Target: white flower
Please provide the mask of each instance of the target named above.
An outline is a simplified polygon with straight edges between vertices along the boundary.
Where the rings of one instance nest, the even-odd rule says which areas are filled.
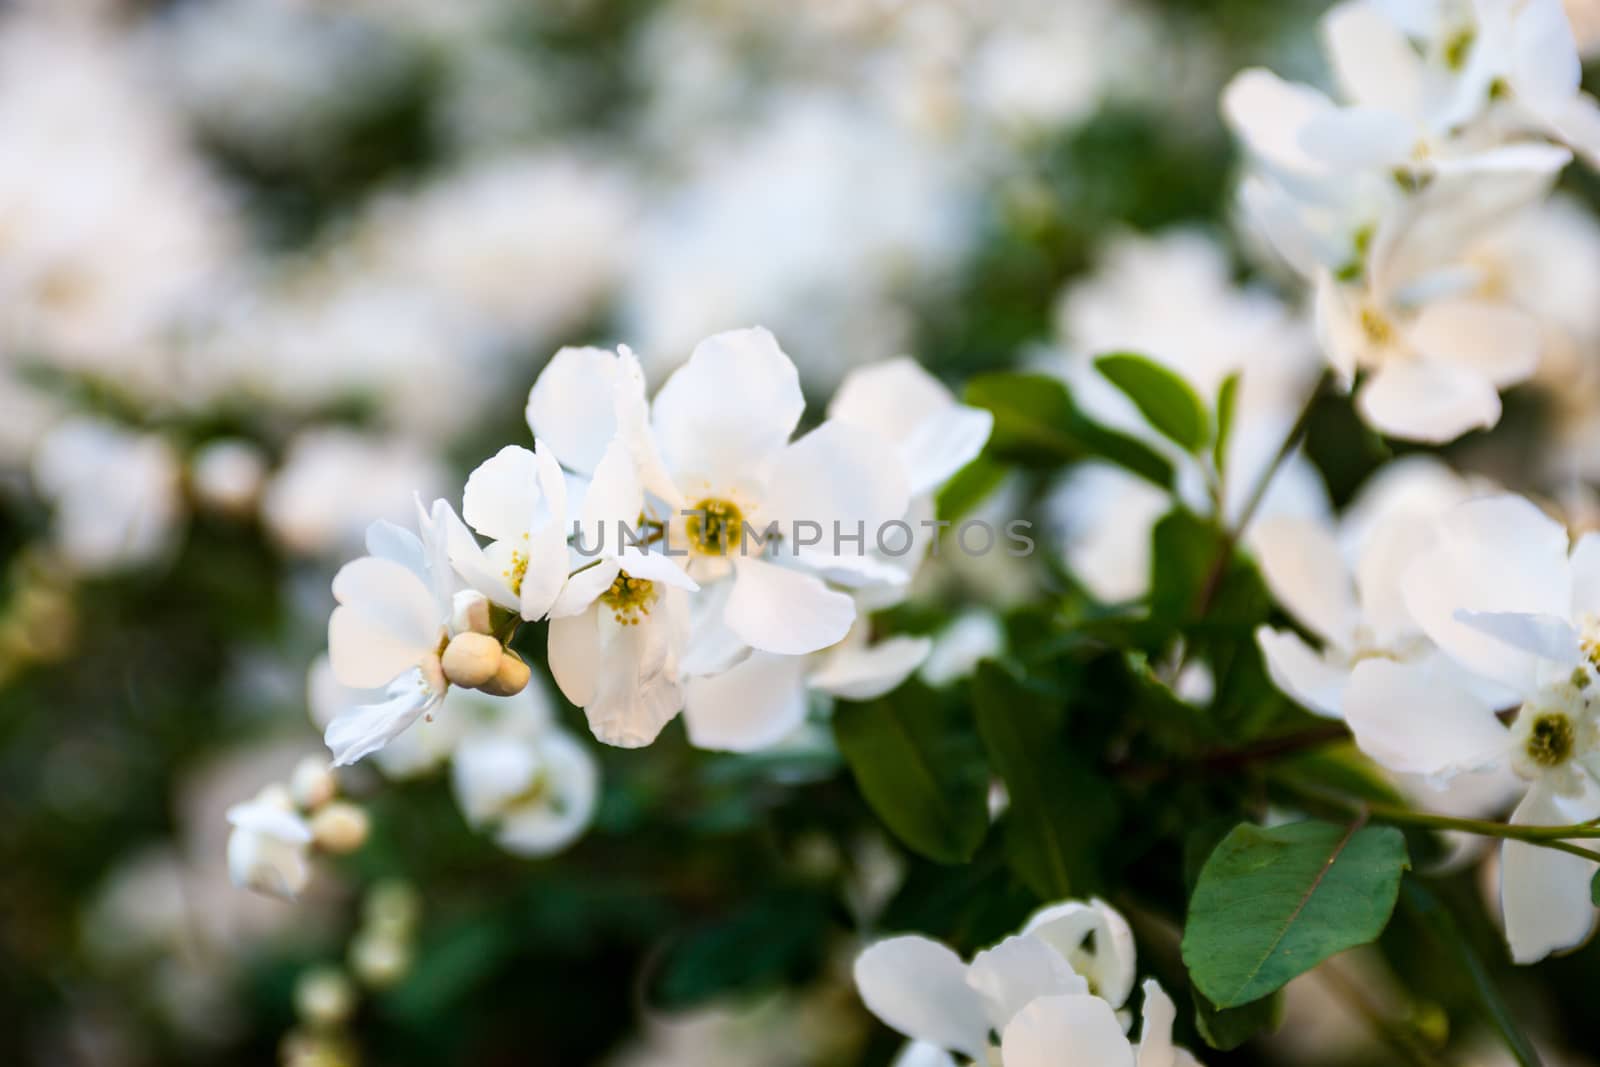
[[[908,491],[913,498],[932,493],[979,455],[993,428],[993,413],[959,403],[949,390],[911,358],[901,357],[854,369],[844,377],[828,406],[828,418],[879,433],[894,443],[905,468]]]
[[[566,848],[586,830],[593,817],[599,794],[599,770],[593,757],[581,743],[548,719],[548,712],[532,715],[525,712],[499,715],[497,720],[469,731],[459,742],[452,759],[452,786],[459,806],[470,825],[491,831],[500,847],[522,856],[546,856]],[[520,709],[525,703],[521,695],[504,700]]]
[[[437,461],[415,443],[399,437],[373,437],[343,429],[321,429],[302,432],[294,437],[282,464],[263,492],[261,506],[263,522],[275,541],[290,552],[313,555],[360,543],[367,526],[376,520],[403,521],[412,513],[415,492],[430,496],[447,481]]]
[[[1470,431],[1494,427],[1501,415],[1500,390],[1529,379],[1537,368],[1541,342],[1539,326],[1531,317],[1504,304],[1468,295],[1452,295],[1417,304],[1375,285],[1361,287],[1340,284],[1326,271],[1317,278],[1316,319],[1320,339],[1334,369],[1348,387],[1360,369],[1372,372],[1360,386],[1356,403],[1364,419],[1377,430],[1396,438],[1444,444]]]
[[[448,531],[452,522],[459,522],[444,500],[435,501],[430,514],[417,500],[421,538],[389,522],[375,523],[368,532],[368,555],[346,564],[333,579],[333,593],[339,604],[329,618],[329,657],[336,680],[354,689],[386,688],[384,701],[344,710],[329,722],[324,736],[338,766],[352,763],[381,748],[441,701],[448,685],[439,658],[449,640],[457,580],[448,563]]]
[[[1321,642],[1320,652],[1312,649],[1296,632],[1261,626],[1256,636],[1275,684],[1305,707],[1321,715],[1338,718],[1344,715],[1344,697],[1352,676],[1368,661],[1404,663],[1470,684],[1424,635],[1405,605],[1400,581],[1430,542],[1429,520],[1473,495],[1472,485],[1431,459],[1415,458],[1389,466],[1360,494],[1339,532],[1324,521],[1282,516],[1260,523],[1251,544],[1264,578],[1280,605]]]
[[[434,713],[419,721],[371,755],[387,777],[401,779],[419,776],[437,768],[448,760],[470,720],[461,705],[475,698],[487,700],[496,699],[474,691],[452,686]],[[328,657],[324,654],[315,660],[308,672],[307,697],[311,721],[323,731],[337,715],[354,706],[383,703],[384,689],[355,689],[341,685],[335,677]]]
[[[1121,1062],[1132,1067],[1178,1067],[1195,1061],[1170,1043],[1175,1007],[1154,982],[1146,982],[1141,1042],[1135,1046],[1125,1035],[1126,1023],[1118,1014],[1130,994],[1135,976],[1135,947],[1127,921],[1102,901],[1067,901],[1039,910],[1019,933],[965,962],[943,944],[918,936],[895,937],[870,946],[856,959],[855,980],[862,999],[876,1016],[913,1040],[897,1063],[949,1064],[951,1052],[980,1063],[1003,1063],[1008,1067],[1100,1067]],[[999,1049],[991,1045],[991,1035],[1002,1035]]]
[[[690,574],[700,582],[713,582],[732,574],[732,587],[716,621],[749,647],[790,656],[815,651],[840,641],[855,619],[854,601],[798,567],[825,569],[853,562],[830,551],[835,528],[872,538],[883,523],[900,518],[909,504],[905,473],[891,446],[878,434],[833,419],[791,444],[789,440],[805,406],[794,366],[767,331],[758,328],[720,334],[699,344],[690,360],[669,378],[653,402],[648,440],[640,427],[613,421],[585,429],[551,416],[540,396],[589,397],[618,393],[636,403],[643,383],[614,388],[618,371],[605,371],[604,353],[552,363],[535,385],[529,414],[536,435],[549,442],[567,467],[581,471],[600,460],[604,432],[619,432],[672,537],[667,547],[688,554]],[[814,523],[825,534],[818,546],[802,545],[794,534],[797,522]],[[784,538],[777,546],[757,542],[774,522]]]
[[[295,812],[286,792],[270,786],[254,799],[229,808],[226,816],[233,829],[228,837],[227,858],[230,877],[235,885],[269,895],[292,900],[304,889],[310,878],[309,851],[313,836],[309,824]]]
[[[1002,1033],[1001,1060],[1005,1067],[1199,1067],[1191,1053],[1172,1044],[1171,1030],[1177,1014],[1174,1003],[1153,979],[1143,982],[1144,999],[1140,1040],[1132,1043],[1104,1000],[1090,995],[1047,996],[1033,1001],[1011,1020]]]
[[[171,550],[183,512],[181,496],[181,466],[173,449],[159,436],[136,433],[94,418],[70,418],[52,428],[38,445],[33,458],[33,477],[41,493],[55,505],[54,536],[61,551],[74,566],[91,573],[157,562]]]
[[[1363,751],[1388,768],[1443,780],[1462,772],[1508,766],[1527,782],[1527,792],[1510,819],[1515,825],[1567,825],[1600,817],[1600,740],[1595,703],[1600,677],[1595,650],[1600,644],[1600,537],[1588,535],[1569,553],[1567,531],[1522,498],[1503,496],[1468,501],[1436,521],[1431,547],[1412,564],[1403,581],[1405,605],[1422,630],[1461,667],[1492,683],[1494,695],[1399,663],[1372,661],[1353,677],[1345,698],[1346,717]],[[1502,846],[1501,899],[1508,941],[1517,962],[1531,962],[1586,938],[1595,920],[1588,887],[1596,865],[1580,857],[1510,840]],[[1502,706],[1520,709],[1509,727],[1496,714]]]
[[[561,592],[568,574],[566,485],[558,462],[536,442],[535,451],[509,445],[477,467],[468,478],[463,495],[462,518],[492,543],[485,549],[458,527],[450,542],[450,561],[469,584],[491,600],[531,621],[545,617]]]

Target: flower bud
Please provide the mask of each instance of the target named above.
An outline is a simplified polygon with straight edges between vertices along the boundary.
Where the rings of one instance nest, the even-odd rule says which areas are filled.
[[[337,781],[326,759],[315,756],[307,756],[296,765],[290,779],[289,788],[294,804],[303,811],[312,811],[325,805],[337,793]]]
[[[294,998],[297,1011],[301,1018],[313,1026],[330,1027],[347,1021],[354,1007],[355,992],[349,980],[341,970],[333,967],[320,967],[302,974],[295,985]]]
[[[496,676],[501,661],[502,651],[500,643],[493,637],[483,633],[465,632],[451,639],[441,658],[441,665],[446,679],[452,684],[467,688],[479,688]]]
[[[409,931],[416,923],[420,914],[421,902],[417,891],[408,884],[397,880],[390,880],[375,886],[368,896],[364,908],[364,920],[370,927],[392,933]]]
[[[349,965],[361,981],[372,988],[386,988],[403,978],[410,968],[411,955],[405,940],[391,933],[367,932],[358,936],[351,945]]]
[[[497,669],[491,679],[478,687],[487,694],[498,696],[513,696],[524,690],[531,679],[531,670],[517,654],[509,650],[504,650],[500,658]]]
[[[345,801],[334,801],[323,806],[311,819],[310,826],[314,840],[319,847],[331,853],[348,853],[360,847],[367,839],[370,829],[370,820],[364,809]]]
[[[489,600],[476,590],[461,590],[454,595],[451,623],[452,631],[459,634],[468,633],[488,634],[492,632],[491,605]]]

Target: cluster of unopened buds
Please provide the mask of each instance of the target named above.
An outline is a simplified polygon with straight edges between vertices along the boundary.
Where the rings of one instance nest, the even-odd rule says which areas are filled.
[[[234,805],[226,814],[232,828],[227,847],[228,870],[234,883],[277,898],[294,899],[303,891],[311,878],[311,857],[314,849],[330,854],[346,854],[362,847],[368,836],[371,822],[365,809],[338,795],[338,779],[325,759],[309,755],[296,766],[288,782],[271,783],[249,801]]]
[[[389,882],[375,886],[364,901],[361,926],[351,943],[347,968],[332,964],[317,965],[300,975],[295,984],[294,1003],[299,1023],[284,1036],[280,1061],[287,1067],[348,1067],[360,1061],[347,1026],[358,1009],[361,989],[378,990],[389,988],[409,973],[420,906],[417,892],[405,883]]]

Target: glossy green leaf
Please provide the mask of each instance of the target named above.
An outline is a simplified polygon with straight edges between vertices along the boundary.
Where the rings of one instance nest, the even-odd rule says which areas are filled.
[[[979,744],[969,725],[922,687],[911,685],[879,700],[862,704],[840,704],[833,719],[837,744],[868,804],[891,832],[914,851],[940,863],[961,863],[971,859],[987,829],[987,772]]]
[[[1194,997],[1196,1030],[1210,1047],[1225,1051],[1236,1049],[1253,1038],[1276,1028],[1282,1018],[1282,998],[1280,994],[1274,994],[1234,1008],[1218,1009],[1197,992]]]
[[[968,383],[965,402],[990,411],[996,418],[985,454],[1002,462],[1049,469],[1096,457],[1122,467],[1165,489],[1174,484],[1172,463],[1142,442],[1097,424],[1078,409],[1065,383],[1046,375],[1009,373],[984,374]]]
[[[1233,1008],[1263,998],[1332,955],[1378,938],[1393,912],[1403,871],[1410,866],[1403,835],[1392,827],[1343,827],[1314,820],[1267,829],[1247,824],[1236,827],[1213,852],[1204,865],[1191,900],[1181,952],[1197,989],[1218,1008]]]
[[[1235,372],[1226,377],[1219,387],[1215,420],[1217,428],[1213,445],[1213,460],[1216,471],[1220,478],[1226,476],[1226,453],[1231,439],[1237,407],[1240,378],[1239,372]]]
[[[1116,353],[1099,357],[1095,362],[1096,369],[1132,401],[1156,431],[1191,453],[1198,453],[1211,439],[1209,417],[1204,406],[1187,381],[1169,369],[1144,356],[1131,353]]]

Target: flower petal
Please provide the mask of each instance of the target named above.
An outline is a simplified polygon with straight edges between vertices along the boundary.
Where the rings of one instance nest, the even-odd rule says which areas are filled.
[[[875,542],[882,525],[905,516],[910,500],[904,467],[892,445],[878,432],[832,419],[784,449],[772,466],[767,499],[763,501],[763,520],[777,520],[785,532],[796,531],[799,523],[810,523],[821,529],[821,543],[802,547],[798,533],[778,551],[804,558],[850,558],[864,555]],[[858,545],[853,539],[847,549],[841,543],[841,536],[853,538],[858,533],[862,536]]]
[[[1499,421],[1502,406],[1496,388],[1488,378],[1470,368],[1434,360],[1398,358],[1384,363],[1361,389],[1356,403],[1364,419],[1383,434],[1405,440],[1439,444],[1447,443],[1471,431],[1491,427]]]
[[[1142,982],[1144,1001],[1141,1011],[1142,1019],[1139,1042],[1136,1048],[1136,1067],[1177,1067],[1177,1050],[1172,1041],[1172,1028],[1176,1019],[1176,1005],[1153,978]]]
[[[1287,82],[1266,69],[1252,68],[1237,74],[1225,89],[1222,99],[1222,111],[1229,125],[1255,155],[1271,166],[1292,172],[1317,173],[1321,167],[1300,145],[1299,132],[1310,119],[1334,108],[1325,95],[1307,87]]]
[[[515,805],[503,813],[496,836],[497,844],[513,854],[533,857],[550,855],[568,846],[586,830],[593,818],[599,796],[599,772],[594,758],[584,746],[564,732],[551,732],[538,739],[537,744],[548,791],[540,801]]]
[[[829,653],[820,668],[810,676],[810,686],[842,699],[858,701],[874,699],[896,688],[925,661],[933,645],[930,638],[901,636],[888,639],[873,645],[856,647],[843,646]]]
[[[519,543],[530,528],[529,523],[540,497],[538,462],[532,450],[517,446],[507,446],[481,464],[469,474],[463,493],[461,517],[478,533],[493,540]]]
[[[1281,691],[1309,710],[1329,718],[1341,718],[1344,713],[1345,691],[1349,681],[1349,669],[1341,667],[1308,646],[1298,634],[1263,626],[1257,629],[1255,636],[1273,683]]]
[[[608,350],[589,347],[560,349],[535,381],[529,395],[525,415],[534,437],[548,442],[562,465],[586,475],[594,470],[616,432],[612,394],[618,375],[617,356]]]
[[[1368,168],[1393,167],[1407,160],[1417,137],[1417,132],[1412,123],[1391,111],[1375,108],[1351,107],[1331,111],[1312,117],[1302,129],[1299,138],[1301,146],[1308,155],[1338,171],[1356,171]]]
[[[1570,562],[1573,584],[1572,607],[1571,617],[1581,618],[1587,615],[1600,616],[1600,533],[1591,532],[1583,535],[1572,552]]]
[[[1534,373],[1539,361],[1541,343],[1538,323],[1528,315],[1507,306],[1466,298],[1436,300],[1425,307],[1408,331],[1408,339],[1425,356],[1433,360],[1472,369],[1496,387],[1503,388],[1525,381]]]
[[[597,613],[601,652],[598,679],[592,697],[583,707],[594,737],[603,743],[628,749],[649,745],[684,706],[684,692],[677,661],[687,634],[687,596],[683,591],[670,588],[660,595],[649,614],[626,626],[603,606]]]
[[[652,417],[663,458],[681,483],[700,481],[719,490],[760,476],[788,440],[805,408],[795,366],[768,331],[760,327],[717,334],[697,345],[687,362],[670,376],[655,398]]]
[[[1331,531],[1322,523],[1291,516],[1274,516],[1257,523],[1251,541],[1264,577],[1274,596],[1302,625],[1340,648],[1349,647],[1360,615],[1351,578],[1339,546]]]
[[[1023,1009],[1005,1028],[1002,1039],[1002,1059],[1007,1067],[1136,1067],[1133,1051],[1110,1005],[1098,997],[1090,995],[1069,995],[1040,998]]]
[[[843,380],[828,408],[830,418],[880,432],[895,444],[907,472],[908,488],[913,496],[931,492],[978,456],[993,427],[992,413],[957,403],[952,393],[909,357],[901,357],[854,370]]]
[[[1088,994],[1088,982],[1073,971],[1062,954],[1038,937],[1024,934],[1008,937],[989,949],[979,952],[970,964],[966,977],[967,984],[981,997],[992,1029],[1000,1032],[1021,1009],[1040,997],[1070,994]]]
[[[843,639],[856,619],[856,605],[850,596],[829,589],[819,578],[755,558],[743,557],[736,559],[734,585],[729,594],[724,616],[728,626],[747,644],[756,649],[787,655],[801,655],[823,649]]]
[[[1425,71],[1422,60],[1400,27],[1384,13],[1365,3],[1343,3],[1330,10],[1321,23],[1326,48],[1342,93],[1355,104],[1371,107],[1384,107],[1408,116],[1421,114]]]
[[[601,669],[601,646],[598,625],[598,608],[592,605],[580,614],[552,618],[549,624],[547,655],[551,673],[563,694],[573,705],[583,708],[593,700],[598,684],[598,676]]]
[[[1135,980],[1136,948],[1133,932],[1124,917],[1104,901],[1097,898],[1087,901],[1067,901],[1041,908],[1032,915],[1023,930],[1052,946],[1076,972],[1094,983],[1096,994],[1117,1009],[1125,1003]]]
[[[1580,660],[1579,635],[1566,619],[1547,615],[1537,615],[1509,612],[1481,612],[1458,610],[1455,614],[1456,621],[1523,651],[1561,665],[1570,666]]]
[[[1511,45],[1512,61],[1509,80],[1515,93],[1531,109],[1537,112],[1554,110],[1567,102],[1578,92],[1582,76],[1581,64],[1576,42],[1568,16],[1561,0],[1526,0],[1515,15]]]
[[[1355,666],[1344,699],[1345,718],[1361,750],[1388,770],[1444,778],[1455,773],[1486,768],[1499,760],[1507,750],[1508,732],[1495,715],[1494,709],[1436,665],[1403,664],[1385,660],[1367,660]]]
[[[741,662],[718,675],[691,679],[685,686],[685,724],[691,743],[702,749],[741,752],[755,751],[775,744],[790,736],[806,720],[807,698],[804,677],[806,658],[754,652]]]
[[[939,943],[920,936],[902,936],[881,941],[866,948],[854,963],[855,986],[867,1008],[883,1022],[906,1036],[963,1054],[971,1059],[984,1060],[987,1056],[989,1024],[978,995],[966,984],[966,965],[953,951]]]
[[[1531,692],[1539,677],[1539,660],[1456,620],[1457,610],[1567,616],[1571,609],[1572,576],[1567,556],[1568,537],[1565,528],[1522,497],[1499,495],[1470,501],[1451,509],[1436,522],[1437,544],[1415,562],[1402,582],[1406,605],[1422,630],[1464,668],[1520,693]]]
[[[424,713],[438,702],[439,696],[428,691],[420,670],[416,670],[395,680],[388,690],[388,698],[381,702],[349,708],[336,715],[324,730],[324,742],[333,754],[335,767],[349,765],[380,749],[411,726]]]
[[[1500,897],[1507,938],[1514,962],[1522,964],[1534,963],[1553,952],[1573,947],[1588,937],[1594,925],[1595,913],[1590,894],[1590,883],[1598,867],[1593,861],[1539,845],[1507,840],[1502,844]],[[1569,825],[1600,817],[1600,791],[1585,775],[1583,795],[1571,799],[1557,793],[1548,775],[1536,780],[1511,817],[1511,824],[1525,826]]]

